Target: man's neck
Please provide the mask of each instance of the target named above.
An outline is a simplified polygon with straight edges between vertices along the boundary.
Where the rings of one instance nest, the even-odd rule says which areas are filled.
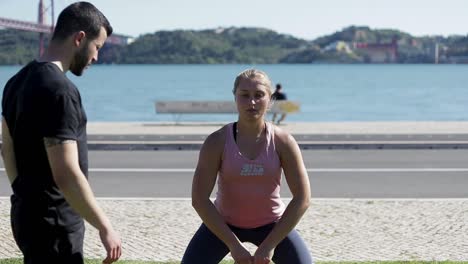
[[[48,48],[44,53],[43,56],[40,57],[38,61],[45,62],[50,62],[58,66],[63,72],[67,72],[69,70],[72,54],[71,56],[70,49],[68,48],[64,46],[66,45],[56,43],[53,41],[51,41]]]

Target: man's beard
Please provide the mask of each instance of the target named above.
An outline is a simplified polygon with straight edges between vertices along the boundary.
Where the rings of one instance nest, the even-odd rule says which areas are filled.
[[[88,59],[87,49],[87,45],[84,45],[82,49],[81,49],[75,54],[73,62],[70,66],[70,70],[73,74],[77,76],[81,76],[83,74],[84,70],[88,65],[89,60]]]

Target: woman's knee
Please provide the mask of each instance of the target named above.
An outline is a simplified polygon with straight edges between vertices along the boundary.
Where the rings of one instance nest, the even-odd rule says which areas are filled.
[[[274,253],[273,260],[276,264],[312,264],[313,262],[312,257],[308,248],[305,242],[296,230],[294,230],[289,233],[287,237],[280,242],[276,248]]]
[[[229,252],[228,247],[213,233],[203,224],[202,224],[193,237],[189,243],[184,254],[181,264],[216,264],[220,262]]]

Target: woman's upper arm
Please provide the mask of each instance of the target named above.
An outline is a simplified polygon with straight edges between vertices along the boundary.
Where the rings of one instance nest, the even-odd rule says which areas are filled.
[[[200,151],[197,166],[194,175],[192,185],[192,198],[195,199],[199,198],[203,199],[205,198],[209,198],[216,182],[217,175],[221,164],[223,149],[224,151],[224,134],[221,129],[208,136],[203,145]]]
[[[275,133],[275,141],[276,145],[287,183],[291,192],[293,197],[297,197],[301,196],[306,197],[310,197],[310,185],[308,175],[304,163],[302,156],[301,151],[295,139],[288,133],[284,131],[278,129],[278,132]]]

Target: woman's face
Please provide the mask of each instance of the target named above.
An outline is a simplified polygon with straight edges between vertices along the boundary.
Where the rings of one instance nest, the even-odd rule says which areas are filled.
[[[263,118],[267,110],[270,103],[270,96],[269,87],[266,86],[257,78],[253,79],[241,79],[235,93],[235,99],[239,115],[248,119],[256,119]]]

